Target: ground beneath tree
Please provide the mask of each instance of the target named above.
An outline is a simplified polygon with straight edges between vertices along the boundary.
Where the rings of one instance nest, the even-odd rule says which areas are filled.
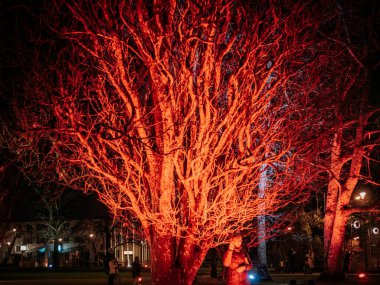
[[[64,273],[60,274],[59,278],[45,275],[34,276],[40,278],[35,278],[31,277],[29,280],[21,277],[27,277],[20,274],[20,280],[3,280],[7,277],[3,274],[0,275],[0,285],[52,285],[50,284],[59,285],[102,285],[107,284],[106,275],[99,275],[95,276],[86,272],[78,278],[66,278]],[[293,279],[297,281],[297,285],[305,284],[306,281],[311,279],[316,280],[320,275],[316,274],[305,276],[302,274],[283,274],[279,275],[272,275],[274,282],[268,282],[256,283],[256,284],[279,285],[289,285],[289,280]],[[358,280],[352,275],[349,280],[325,282],[321,283],[317,281],[316,285],[347,285],[362,284],[373,285],[380,284],[380,274],[373,275],[369,275],[368,279],[364,280]],[[204,275],[199,277],[195,284],[200,285],[210,285],[208,284],[223,285],[227,283],[223,280],[210,278]],[[114,285],[124,285],[131,284],[132,281],[129,275],[124,274],[123,273],[119,284]],[[149,276],[145,276],[144,285],[149,285],[150,284]]]

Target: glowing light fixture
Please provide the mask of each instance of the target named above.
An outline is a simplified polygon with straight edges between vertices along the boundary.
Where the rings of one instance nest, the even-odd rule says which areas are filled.
[[[377,235],[378,233],[379,235],[379,228],[378,227],[374,227],[372,230],[373,234]]]
[[[251,280],[254,280],[255,279],[255,275],[253,274],[249,274],[248,278]]]
[[[290,227],[287,227],[287,230],[290,231],[292,230],[292,227],[288,226]]]
[[[366,192],[363,191],[359,193],[360,199],[364,200],[366,195]]]
[[[363,278],[367,276],[366,275],[365,273],[359,273],[358,276],[359,278]]]
[[[361,225],[359,221],[355,221],[353,224],[354,228],[358,229],[358,227],[359,229]]]
[[[94,234],[92,233],[88,236],[91,238],[93,238]]]
[[[16,228],[13,228],[12,231],[15,232],[16,232]]]

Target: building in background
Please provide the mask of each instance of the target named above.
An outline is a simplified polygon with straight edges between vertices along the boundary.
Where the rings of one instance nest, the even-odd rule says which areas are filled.
[[[106,225],[104,220],[100,219],[89,219],[87,220],[68,220],[62,225],[61,234],[54,239],[50,238],[47,234],[49,225],[36,221],[12,223],[8,225],[7,233],[1,241],[0,248],[0,261],[3,266],[26,267],[52,267],[54,250],[56,248],[58,259],[58,263],[59,267],[103,267],[103,261],[106,250]],[[121,267],[129,267],[133,261],[135,256],[138,256],[143,266],[150,267],[150,256],[148,246],[145,240],[135,240],[133,233],[128,232],[125,228],[119,227],[114,227],[109,235],[111,237],[110,244]]]

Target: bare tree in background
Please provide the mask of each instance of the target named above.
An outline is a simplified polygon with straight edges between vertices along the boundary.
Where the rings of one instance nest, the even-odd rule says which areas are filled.
[[[378,204],[376,204],[376,197],[379,193],[368,191],[372,187],[367,187],[367,196],[365,201],[354,201],[359,194],[361,185],[379,185],[378,176],[374,171],[378,159],[380,139],[379,116],[379,108],[378,101],[371,100],[372,93],[371,86],[375,72],[379,69],[380,64],[379,51],[379,32],[376,28],[379,24],[379,4],[375,1],[345,1],[341,6],[337,1],[337,17],[335,34],[327,36],[334,46],[329,49],[334,50],[340,50],[341,56],[335,56],[334,61],[329,67],[336,71],[337,78],[333,81],[333,90],[337,94],[333,99],[335,125],[332,127],[333,135],[331,143],[328,167],[329,179],[326,202],[326,210],[324,228],[324,245],[326,260],[326,271],[330,274],[335,274],[342,271],[340,260],[342,253],[348,219],[353,213],[362,212],[379,212]]]

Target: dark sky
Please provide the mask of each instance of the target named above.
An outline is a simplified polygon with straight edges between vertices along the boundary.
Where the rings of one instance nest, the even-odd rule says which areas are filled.
[[[34,189],[41,192],[41,188],[28,182],[15,166],[10,166],[4,171],[0,177],[0,190],[4,192],[10,190],[9,194],[4,202],[0,207],[0,222],[8,220],[23,221],[36,219],[47,214],[47,210],[40,197]],[[107,214],[107,208],[97,200],[97,196],[94,194],[86,194],[80,191],[71,190],[67,189],[58,199],[60,208],[60,212],[64,217],[72,219],[79,218],[104,218]],[[52,185],[52,190],[54,190],[54,185]]]

